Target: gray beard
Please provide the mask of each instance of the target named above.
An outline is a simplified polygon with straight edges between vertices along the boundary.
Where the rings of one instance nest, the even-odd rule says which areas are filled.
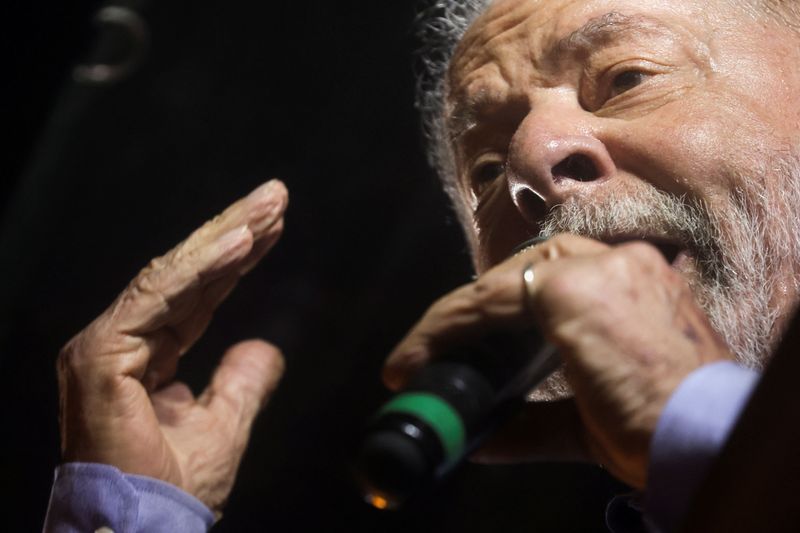
[[[644,182],[639,182],[633,192],[620,193],[617,198],[604,198],[602,203],[587,199],[573,198],[551,210],[541,226],[540,235],[546,237],[561,233],[571,233],[601,240],[621,235],[661,236],[680,242],[696,260],[696,271],[686,276],[698,303],[739,362],[751,368],[761,368],[779,341],[782,332],[779,319],[783,310],[775,307],[773,300],[785,279],[786,272],[794,273],[800,263],[800,167],[795,161],[779,161],[771,177],[766,171],[757,179],[741,179],[736,182],[747,184],[729,194],[724,205],[712,208],[703,202],[661,191]],[[561,374],[557,373],[530,395],[533,400],[555,399],[569,395],[569,389]],[[788,290],[798,293],[798,281],[795,275]],[[778,191],[770,191],[767,182],[770,177],[777,184]],[[784,179],[776,179],[776,169]]]

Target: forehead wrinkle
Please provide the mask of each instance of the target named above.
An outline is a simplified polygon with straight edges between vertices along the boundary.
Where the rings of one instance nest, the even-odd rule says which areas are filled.
[[[445,122],[448,136],[451,141],[455,141],[477,125],[480,115],[503,103],[508,96],[508,89],[521,81],[516,79],[523,72],[536,68],[538,54],[530,46],[534,32],[542,29],[544,25],[538,23],[535,28],[531,27],[532,22],[523,4],[512,4],[513,8],[491,17],[478,19],[459,44],[449,68],[445,109]],[[523,86],[535,82],[528,77],[524,81]],[[520,55],[527,57],[527,61],[519,62]],[[457,76],[457,72],[467,73],[461,77]],[[520,34],[526,36],[520,40]]]
[[[649,17],[638,15],[629,16],[613,11],[591,19],[581,27],[564,37],[557,40],[554,46],[547,52],[552,62],[567,54],[589,54],[593,49],[605,46],[625,37],[637,34],[647,36],[663,33],[665,29],[663,24]]]
[[[519,39],[519,26],[515,26],[506,29],[486,40],[481,49],[459,64],[454,65],[450,72],[450,80],[454,95],[460,92],[470,92],[470,88],[475,84],[475,80],[492,78],[492,85],[497,84],[495,80],[500,80],[506,84],[511,83],[521,70],[529,69],[529,64],[533,59],[527,45],[528,39]],[[525,56],[528,61],[520,61],[520,56]],[[459,77],[456,72],[464,73]]]
[[[526,2],[504,2],[497,0],[495,4],[475,21],[457,46],[448,69],[449,98],[456,96],[464,89],[469,89],[471,78],[479,78],[488,73],[490,77],[499,78],[508,84],[519,71],[527,68],[528,64],[519,64],[520,53],[528,57],[528,63],[535,60],[536,54],[529,50],[529,44],[537,32],[542,29],[543,23],[533,24]],[[491,63],[493,70],[485,68]]]
[[[505,90],[492,90],[487,87],[483,87],[471,93],[462,90],[462,98],[455,99],[455,103],[448,106],[447,121],[447,129],[450,140],[455,141],[476,127],[480,116],[503,101],[505,96]]]
[[[480,63],[485,62],[483,57],[488,50],[492,49],[496,42],[501,39],[520,25],[526,22],[529,14],[524,3],[510,4],[510,8],[503,9],[506,4],[501,3],[500,7],[494,6],[480,16],[476,20],[467,31],[454,51],[448,74],[450,78],[456,70],[467,71],[474,70],[480,67]]]

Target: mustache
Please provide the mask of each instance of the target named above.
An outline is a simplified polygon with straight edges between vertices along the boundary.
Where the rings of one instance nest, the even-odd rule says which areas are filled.
[[[539,237],[548,238],[558,233],[570,233],[610,243],[619,242],[622,237],[626,240],[641,239],[653,242],[669,242],[687,250],[694,257],[702,276],[721,282],[725,276],[723,235],[721,217],[717,215],[703,202],[685,195],[677,195],[643,185],[633,192],[627,191],[612,194],[601,199],[573,197],[563,203],[553,207],[540,224]]]

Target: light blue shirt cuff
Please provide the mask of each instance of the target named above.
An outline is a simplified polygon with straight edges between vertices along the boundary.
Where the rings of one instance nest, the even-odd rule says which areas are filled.
[[[728,361],[702,366],[686,377],[669,399],[660,417],[651,442],[647,492],[644,505],[646,520],[654,531],[671,531],[677,528],[688,509],[690,501],[703,479],[714,458],[718,455],[748,400],[759,378],[759,373]]]
[[[90,463],[68,463],[57,468],[44,527],[45,533],[63,533],[92,532],[104,527],[116,533],[162,532],[179,533],[206,532],[215,522],[214,514],[199,500],[171,484],[152,478],[124,473],[110,465]]]

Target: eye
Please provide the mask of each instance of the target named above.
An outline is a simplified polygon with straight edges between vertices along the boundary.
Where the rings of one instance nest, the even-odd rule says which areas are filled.
[[[475,194],[479,196],[500,176],[504,173],[505,168],[503,162],[497,161],[487,161],[476,166],[471,173],[471,186]]]
[[[608,99],[611,99],[640,85],[646,81],[649,75],[647,73],[640,70],[626,70],[615,75],[612,80]]]

